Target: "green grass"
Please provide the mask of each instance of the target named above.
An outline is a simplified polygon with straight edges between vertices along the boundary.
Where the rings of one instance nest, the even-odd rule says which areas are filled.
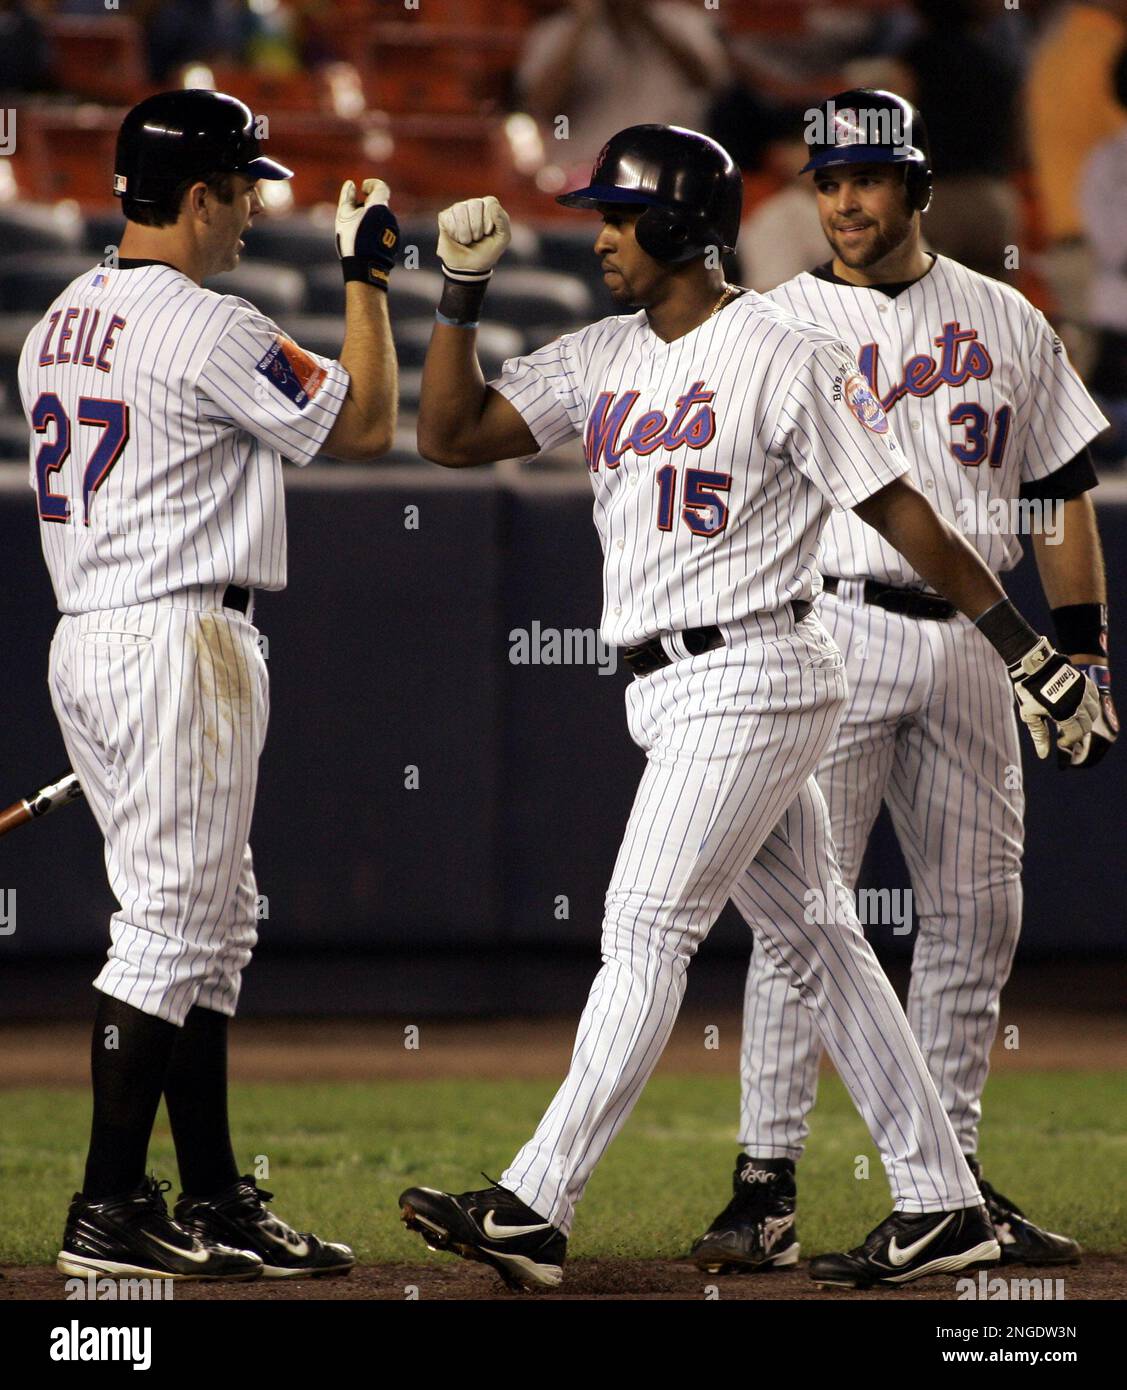
[[[396,1199],[402,1187],[418,1182],[458,1191],[481,1186],[480,1169],[495,1177],[530,1134],[553,1091],[550,1082],[451,1082],[234,1086],[232,1096],[236,1153],[246,1169],[262,1154],[270,1161],[261,1185],[278,1193],[277,1208],[289,1220],[353,1244],[363,1262],[434,1260],[398,1223]],[[673,1257],[683,1253],[727,1198],[735,1146],[736,1081],[670,1076],[652,1080],[629,1122],[600,1165],[580,1206],[568,1256]],[[1056,1072],[995,1077],[988,1085],[981,1153],[987,1176],[1045,1226],[1073,1234],[1091,1251],[1127,1250],[1127,1221],[1122,1174],[1127,1163],[1127,1097],[1118,1073]],[[90,1105],[84,1090],[15,1090],[0,1094],[0,1264],[53,1262],[69,1196],[80,1184]],[[800,1234],[806,1253],[853,1244],[890,1209],[887,1185],[873,1145],[836,1077],[823,1079],[806,1156],[799,1168]],[[149,1159],[157,1175],[175,1178],[173,1151],[163,1111]],[[869,1156],[869,1179],[854,1177],[857,1155]]]

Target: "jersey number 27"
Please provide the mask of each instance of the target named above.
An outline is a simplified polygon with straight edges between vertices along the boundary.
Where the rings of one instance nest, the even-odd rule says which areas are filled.
[[[36,402],[31,415],[33,429],[37,435],[45,435],[49,425],[54,424],[54,440],[41,444],[35,463],[40,518],[46,521],[68,523],[71,516],[71,501],[67,494],[55,492],[51,487],[52,476],[62,469],[70,455],[72,427],[62,402],[55,393],[42,393]],[[78,400],[78,425],[101,427],[101,433],[85,465],[82,480],[83,517],[85,525],[89,525],[90,501],[120,457],[129,436],[129,409],[124,402],[99,398],[83,397]]]

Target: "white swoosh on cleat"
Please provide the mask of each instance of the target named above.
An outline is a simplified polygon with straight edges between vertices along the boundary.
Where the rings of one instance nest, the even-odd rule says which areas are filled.
[[[492,1239],[502,1240],[552,1229],[551,1223],[545,1223],[517,1226],[498,1226],[493,1219],[493,1211],[488,1211],[482,1223],[482,1229],[487,1236]]]
[[[149,1239],[155,1244],[176,1255],[198,1264],[206,1263],[210,1258],[210,1251],[204,1247],[199,1250],[186,1250],[168,1243],[155,1236],[150,1234]]]
[[[891,1264],[897,1268],[906,1264],[928,1246],[954,1219],[955,1214],[951,1213],[944,1220],[918,1240],[902,1250],[899,1246],[895,1235],[890,1241],[888,1249],[888,1257]]]
[[[274,1243],[284,1249],[297,1258],[305,1258],[309,1253],[309,1247],[306,1241],[300,1238],[292,1242],[283,1235],[277,1234],[263,1225],[260,1229],[261,1233]]]

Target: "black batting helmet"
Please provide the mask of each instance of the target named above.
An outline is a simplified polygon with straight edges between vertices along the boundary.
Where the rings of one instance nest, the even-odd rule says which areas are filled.
[[[683,263],[705,253],[712,245],[729,252],[735,249],[742,207],[742,178],[739,170],[724,148],[705,135],[680,127],[643,123],[615,134],[596,158],[589,186],[557,197],[559,203],[569,207],[592,208],[607,204],[645,204],[634,230],[638,243],[652,258],[669,263]]]
[[[858,163],[890,163],[902,166],[911,209],[925,212],[931,201],[933,181],[926,128],[918,110],[905,99],[889,91],[877,89],[852,89],[838,94],[808,114],[806,137],[810,157],[800,173]]]
[[[190,178],[204,179],[218,173],[235,172],[252,179],[283,180],[293,176],[293,171],[261,154],[250,108],[232,96],[207,90],[181,90],[157,94],[136,105],[124,118],[117,140],[113,189],[115,195],[139,203],[155,203]]]

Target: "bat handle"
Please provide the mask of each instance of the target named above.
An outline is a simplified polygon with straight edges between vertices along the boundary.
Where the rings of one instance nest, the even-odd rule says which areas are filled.
[[[32,813],[27,800],[19,801],[0,811],[0,837],[19,825],[31,819]]]

